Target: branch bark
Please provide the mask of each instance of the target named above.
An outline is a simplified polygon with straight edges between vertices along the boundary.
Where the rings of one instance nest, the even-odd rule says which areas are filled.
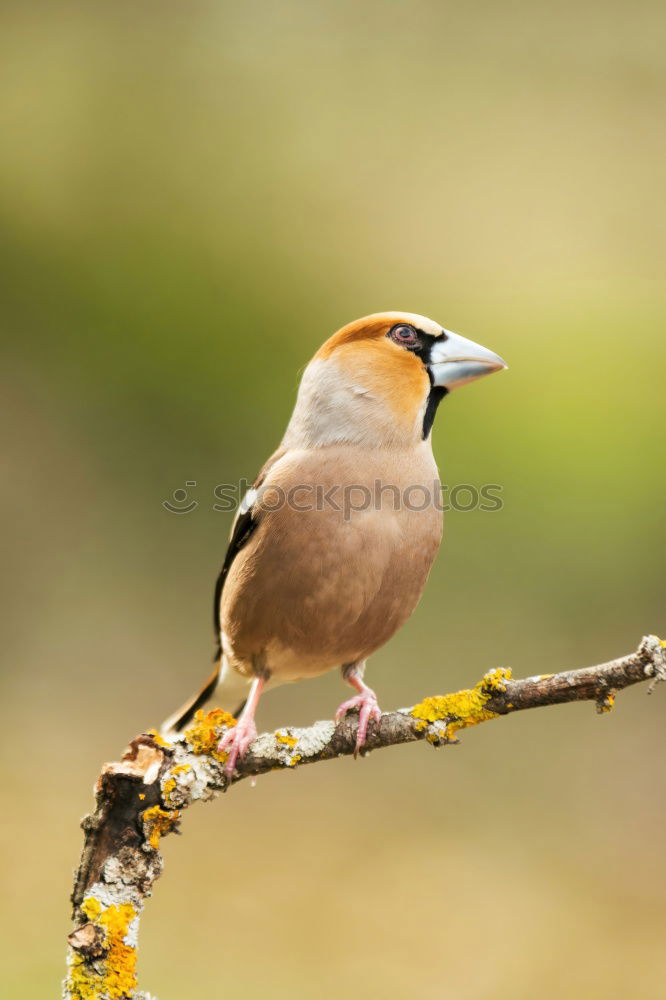
[[[96,811],[83,819],[84,846],[72,893],[74,929],[68,939],[68,974],[64,984],[64,1000],[138,1000],[149,995],[136,992],[137,936],[141,911],[163,866],[159,845],[162,836],[177,829],[184,810],[196,800],[206,800],[227,789],[223,772],[224,756],[215,750],[221,734],[234,720],[220,709],[199,714],[191,728],[169,744],[153,731],[134,738],[119,762],[105,764],[96,785]],[[610,711],[618,690],[651,679],[649,694],[657,683],[666,679],[666,643],[648,635],[635,652],[599,666],[515,680],[505,668],[492,669],[474,688],[447,695],[431,697],[412,707],[385,714],[368,732],[367,751],[423,739],[437,746],[453,743],[459,730],[518,711],[574,701],[594,701],[599,712]],[[287,728],[258,736],[238,767],[232,783],[273,770],[290,768],[354,754],[358,718],[354,713],[338,724],[325,720],[305,729]]]

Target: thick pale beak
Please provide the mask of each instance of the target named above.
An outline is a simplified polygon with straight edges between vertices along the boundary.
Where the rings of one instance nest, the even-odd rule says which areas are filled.
[[[448,330],[444,330],[442,338],[435,340],[430,355],[429,367],[433,380],[433,384],[451,390],[481,377],[508,367],[500,356],[472,341]]]

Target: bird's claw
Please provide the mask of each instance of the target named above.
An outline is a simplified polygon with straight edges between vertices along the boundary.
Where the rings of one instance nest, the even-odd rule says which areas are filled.
[[[253,718],[244,719],[241,717],[235,726],[227,730],[219,742],[217,748],[218,753],[228,753],[224,766],[224,772],[228,783],[232,780],[237,760],[243,757],[250,745],[257,738],[257,730]]]
[[[358,756],[366,741],[369,722],[372,718],[378,724],[382,715],[375,692],[368,688],[362,692],[342,703],[335,714],[336,723],[340,722],[349,711],[359,709],[359,717],[354,757]]]

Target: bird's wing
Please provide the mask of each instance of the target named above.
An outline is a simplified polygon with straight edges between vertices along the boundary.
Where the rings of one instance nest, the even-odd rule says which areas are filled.
[[[260,471],[253,484],[242,499],[232,526],[229,543],[221,570],[216,581],[214,597],[214,625],[216,638],[218,645],[215,657],[216,661],[220,659],[221,653],[221,633],[220,610],[223,587],[234,559],[252,535],[259,522],[254,506],[257,498],[257,492],[263,484],[268,473],[273,466],[285,453],[285,449],[280,448],[269,458]]]

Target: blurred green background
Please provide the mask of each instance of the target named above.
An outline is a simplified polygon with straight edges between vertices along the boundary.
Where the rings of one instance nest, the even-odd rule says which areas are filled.
[[[211,602],[232,516],[212,511],[214,485],[252,476],[280,439],[303,365],[326,336],[358,315],[389,308],[421,312],[503,354],[511,371],[458,392],[441,407],[433,439],[444,483],[502,484],[503,511],[452,513],[425,598],[411,622],[370,664],[369,676],[387,709],[472,683],[490,666],[511,665],[518,676],[595,663],[632,650],[645,632],[664,632],[664,127],[666,13],[659,2],[474,3],[393,2],[4,4],[0,18],[1,224],[4,564],[2,944],[6,995],[26,999],[58,994],[68,922],[67,898],[81,843],[79,825],[102,761],[116,758],[129,739],[170,712],[206,675],[212,650]],[[363,993],[398,1000],[415,993],[469,1000],[656,997],[663,995],[665,693],[635,689],[602,719],[589,704],[529,713],[463,734],[463,746],[436,753],[419,745],[262,779],[184,817],[184,837],[165,841],[166,873],[146,911],[141,932],[140,982],[163,999],[203,995],[289,998]],[[270,694],[259,709],[260,728],[327,718],[344,693],[334,676]],[[197,510],[176,516],[161,507],[188,480]]]

